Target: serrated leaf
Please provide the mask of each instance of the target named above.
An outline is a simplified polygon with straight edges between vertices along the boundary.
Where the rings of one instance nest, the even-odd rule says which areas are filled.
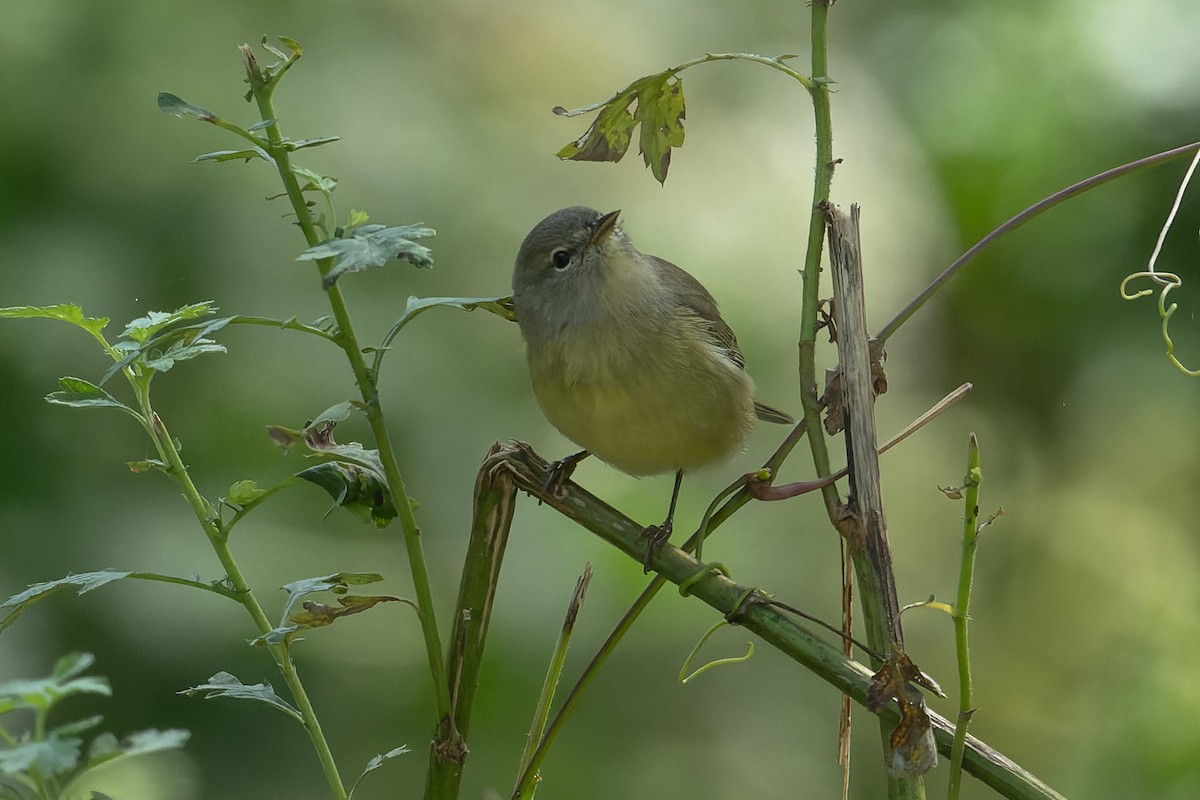
[[[344,572],[298,580],[283,586],[288,594],[281,617],[280,625],[257,639],[253,643],[280,644],[301,629],[319,627],[330,624],[338,617],[362,611],[380,602],[400,600],[393,597],[371,597],[353,596],[339,598],[342,608],[335,608],[316,603],[303,603],[303,612],[292,612],[297,604],[306,596],[326,591],[345,596],[351,586],[359,586],[382,581],[382,576],[376,573],[359,573]]]
[[[434,236],[435,231],[420,224],[394,227],[371,224],[355,228],[348,237],[332,239],[302,252],[297,261],[333,259],[333,265],[324,278],[325,289],[332,286],[343,274],[381,267],[393,258],[406,261],[420,268],[429,268],[433,264],[431,250],[411,240]]]
[[[664,183],[669,166],[672,147],[682,146],[684,139],[683,120],[685,116],[685,107],[681,79],[676,76],[672,80],[663,75],[663,80],[644,87],[638,94],[638,106],[635,116],[641,125],[639,147],[645,163],[660,184]]]
[[[27,306],[0,308],[0,318],[45,318],[62,320],[82,328],[97,336],[110,321],[108,317],[96,318],[85,317],[80,307],[72,304],[61,304],[52,306],[37,307]]]
[[[160,110],[179,117],[191,117],[210,122],[218,117],[206,109],[187,102],[175,95],[167,92],[159,92],[157,99],[157,105]]]
[[[303,717],[300,712],[275,693],[269,683],[246,685],[230,673],[221,671],[211,677],[206,683],[183,690],[177,693],[190,697],[202,695],[205,700],[221,697],[253,700],[265,703],[287,714],[303,724]]]
[[[256,158],[263,160],[272,165],[276,164],[274,160],[263,148],[254,147],[240,150],[222,150],[203,154],[193,159],[193,164],[208,161],[220,163],[230,161],[240,160],[246,162]]]
[[[302,605],[304,610],[292,613],[288,618],[289,622],[300,627],[307,628],[323,627],[331,624],[341,617],[359,613],[384,602],[398,602],[400,598],[392,596],[367,596],[354,595],[338,598],[338,607],[306,600]]]
[[[301,185],[301,191],[318,191],[325,195],[329,195],[338,185],[337,179],[300,166],[292,165],[292,172],[307,181]]]
[[[379,754],[371,758],[351,787],[349,797],[352,799],[356,790],[364,777],[369,773],[377,769],[384,764],[384,762],[403,754],[410,752],[409,748],[404,744],[385,753]]]
[[[115,581],[128,577],[133,573],[108,570],[99,571],[67,576],[57,580],[36,584],[0,603],[0,609],[13,609],[0,622],[0,631],[2,631],[14,622],[18,616],[32,604],[61,589],[73,586],[78,588],[78,594],[83,594]]]
[[[638,79],[608,100],[573,110],[556,107],[553,112],[562,116],[572,117],[599,109],[599,114],[583,135],[560,150],[556,155],[562,159],[585,161],[620,161],[628,150],[634,127],[641,125],[639,149],[656,179],[663,183],[669,166],[671,148],[681,146],[683,141],[684,104],[681,81],[674,71],[669,70]],[[632,113],[630,108],[636,100],[637,106]]]
[[[328,591],[338,594],[345,594],[350,586],[360,586],[378,582],[383,580],[383,576],[377,573],[340,572],[323,576],[301,579],[287,584],[282,587],[289,595],[284,608],[283,615],[285,619],[292,608],[300,598],[313,594]]]
[[[637,124],[634,116],[629,112],[628,108],[633,99],[633,95],[624,93],[617,96],[603,107],[599,115],[580,138],[562,148],[556,155],[561,159],[584,161],[616,162],[622,159],[629,147],[633,129]]]
[[[365,448],[358,442],[342,444],[334,440],[333,431],[337,424],[351,414],[352,404],[347,401],[327,409],[300,431],[277,425],[268,426],[268,434],[276,444],[288,448],[302,442],[312,453],[332,460],[299,472],[294,476],[321,486],[335,501],[335,507],[343,507],[365,520],[370,520],[380,527],[387,525],[398,513],[391,496],[378,450]]]
[[[120,744],[123,756],[133,756],[166,750],[182,748],[190,738],[191,732],[184,729],[147,729],[129,734]]]
[[[342,507],[364,520],[373,522],[377,527],[385,527],[398,513],[387,487],[380,474],[353,463],[335,461],[323,463],[297,473],[296,476],[320,486],[335,500],[335,507]]]
[[[137,419],[142,419],[141,415],[133,409],[115,398],[103,389],[85,380],[72,377],[65,377],[58,379],[61,390],[46,395],[45,400],[50,403],[80,408],[95,407],[104,407],[115,408],[125,412]]]
[[[181,321],[214,313],[215,307],[211,300],[183,306],[171,312],[152,311],[142,317],[132,320],[123,331],[122,336],[140,344],[145,342],[162,329]]]
[[[207,353],[227,353],[227,348],[208,339],[193,339],[189,342],[178,341],[171,344],[166,351],[156,353],[152,352],[146,354],[142,362],[146,368],[159,372],[169,371],[178,362],[188,360]]]
[[[50,677],[34,679],[17,679],[0,684],[0,696],[8,705],[39,710],[45,712],[63,698],[77,694],[88,694],[111,695],[111,686],[103,676],[84,676],[80,674],[94,663],[94,656],[88,653],[72,653],[58,660]]]
[[[103,385],[116,373],[163,345],[178,341],[188,344],[194,343],[199,344],[207,335],[218,331],[243,317],[235,315],[187,325],[176,326],[160,332],[141,343],[129,340],[121,341],[114,345],[113,349],[124,354],[121,358],[106,370],[98,384]],[[214,348],[208,352],[224,352]],[[152,357],[162,357],[160,352]]]
[[[79,738],[61,738],[49,737],[42,741],[26,742],[0,749],[0,774],[25,775],[35,771],[42,776],[50,777],[71,771],[78,765],[82,742]]]
[[[360,210],[352,209],[350,210],[346,224],[343,227],[343,232],[349,232],[365,224],[369,221],[369,213]]]

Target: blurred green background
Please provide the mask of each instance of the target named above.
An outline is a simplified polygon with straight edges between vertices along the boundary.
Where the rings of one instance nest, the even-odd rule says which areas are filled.
[[[436,227],[434,270],[396,265],[344,281],[363,343],[378,341],[410,296],[505,294],[520,239],[544,214],[571,203],[624,211],[625,229],[640,248],[685,265],[719,297],[765,401],[798,412],[795,372],[800,263],[813,165],[811,108],[801,87],[753,64],[705,64],[685,74],[688,137],[660,188],[633,153],[619,165],[560,163],[552,154],[587,126],[549,113],[602,99],[636,78],[709,51],[808,53],[808,11],[802,2],[532,2],[44,2],[5,4],[0,36],[0,306],[73,302],[120,327],[147,311],[213,299],[224,311],[312,319],[328,311],[312,266],[292,261],[303,247],[265,164],[189,164],[195,154],[239,146],[228,133],[156,111],[155,93],[167,90],[248,126],[237,44],[282,32],[306,49],[276,97],[286,135],[344,137],[296,160],[339,179],[338,210],[367,209],[375,222]],[[961,481],[968,431],[979,434],[984,462],[983,512],[1007,512],[984,536],[971,612],[978,709],[971,730],[1072,798],[1192,798],[1200,795],[1200,584],[1198,387],[1166,362],[1152,300],[1121,302],[1119,279],[1143,267],[1186,164],[1178,161],[1110,184],[1044,216],[989,250],[892,339],[878,425],[887,437],[957,384],[976,384],[968,400],[882,461],[901,602],[954,596],[962,511],[935,488]],[[1027,204],[1092,173],[1197,138],[1200,8],[1192,0],[881,4],[843,0],[830,12],[837,203],[862,203],[870,321],[876,329],[959,253]],[[549,758],[541,798],[833,797],[838,696],[772,650],[681,687],[675,673],[714,613],[665,592],[610,661]],[[124,582],[78,598],[57,594],[0,636],[0,680],[44,674],[67,649],[92,650],[116,697],[73,702],[64,713],[103,713],[112,731],[182,726],[195,732],[185,752],[148,761],[105,790],[125,798],[327,797],[319,769],[299,728],[265,707],[176,696],[223,669],[248,682],[279,681],[240,609],[205,594]],[[83,334],[64,325],[15,321],[1,324],[0,596],[64,574],[108,567],[216,577],[219,569],[180,496],[161,475],[132,475],[122,464],[149,456],[141,434],[121,415],[50,407],[41,400],[62,374],[96,379],[106,362]],[[449,617],[465,542],[474,472],[492,441],[520,437],[551,458],[572,448],[542,420],[527,384],[518,328],[488,314],[433,311],[407,328],[385,365],[385,405],[418,512],[439,606]],[[508,796],[544,666],[572,586],[587,559],[596,571],[567,668],[574,676],[645,582],[637,565],[528,500],[518,510],[489,642],[462,796]],[[351,375],[332,349],[287,332],[230,328],[219,335],[231,352],[184,364],[156,381],[157,400],[203,492],[215,499],[239,478],[270,485],[303,464],[269,444],[266,424],[296,425],[355,393]],[[395,604],[318,632],[296,652],[345,775],[399,743],[415,750],[367,779],[358,798],[411,797],[419,793],[433,717],[420,634],[410,610]],[[277,610],[283,582],[340,570],[383,571],[390,593],[410,593],[398,530],[363,527],[313,487],[296,487],[240,526],[234,548],[260,597]],[[746,509],[705,550],[735,575],[827,620],[838,616],[838,546],[815,498]],[[1182,358],[1198,365],[1196,199],[1186,198],[1160,265],[1184,275],[1173,332]],[[586,462],[575,479],[641,521],[660,519],[671,478],[635,479]],[[780,431],[761,429],[740,458],[687,480],[678,519],[687,528],[719,488],[769,455]],[[950,620],[919,610],[905,616],[910,654],[946,687],[955,685]],[[853,797],[881,796],[877,727],[857,714]],[[713,656],[742,652],[747,637],[731,629],[706,647]],[[783,477],[810,477],[800,448]],[[353,419],[338,439],[364,439],[366,426]],[[933,797],[944,791],[945,766],[929,778]],[[966,797],[993,796],[969,780]]]

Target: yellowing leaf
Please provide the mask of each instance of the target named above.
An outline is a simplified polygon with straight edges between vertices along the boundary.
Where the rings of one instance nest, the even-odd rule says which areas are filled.
[[[684,139],[683,121],[685,112],[682,84],[675,72],[669,70],[639,79],[605,102],[570,110],[559,107],[553,110],[561,116],[577,116],[599,109],[599,114],[584,134],[557,152],[558,158],[583,161],[619,161],[629,148],[634,128],[640,124],[639,150],[655,178],[661,183],[665,180],[670,161],[671,148],[681,146]],[[629,109],[636,102],[635,111]]]
[[[678,77],[671,79],[664,76],[662,81],[647,86],[638,94],[638,106],[635,116],[641,126],[639,148],[646,164],[660,184],[664,182],[669,166],[672,147],[682,146],[684,139],[683,120],[685,116],[685,107],[681,81]]]

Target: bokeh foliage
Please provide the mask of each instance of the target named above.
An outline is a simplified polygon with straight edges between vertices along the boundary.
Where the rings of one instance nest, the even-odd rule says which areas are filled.
[[[390,3],[132,4],[54,0],[12,6],[0,34],[0,254],[5,266],[0,306],[70,303],[120,321],[210,298],[225,312],[314,319],[325,304],[281,202],[262,164],[188,164],[193,155],[225,146],[207,126],[183,125],[155,110],[155,94],[168,89],[232,115],[240,107],[236,44],[278,31],[304,42],[307,54],[277,100],[290,136],[343,138],[306,155],[306,164],[341,181],[341,202],[384,219],[423,220],[438,230],[437,268],[352,275],[346,290],[360,324],[384,333],[411,294],[465,298],[504,294],[519,239],[546,212],[575,203],[622,210],[637,246],[687,266],[712,289],[739,338],[765,401],[794,406],[797,275],[812,165],[809,101],[795,86],[751,65],[707,64],[688,72],[687,145],[674,151],[664,188],[633,158],[616,165],[561,163],[553,154],[579,130],[549,111],[604,99],[634,79],[711,50],[797,52],[808,38],[803,7],[780,2],[538,3]],[[964,379],[976,384],[968,404],[883,459],[884,479],[902,602],[953,593],[960,511],[934,489],[961,478],[969,429],[980,434],[987,480],[983,501],[1008,512],[983,538],[972,607],[978,733],[1071,797],[1184,797],[1200,793],[1200,694],[1189,672],[1200,637],[1197,388],[1166,364],[1151,303],[1122,304],[1116,283],[1145,260],[1183,168],[1179,163],[1114,183],[1027,226],[975,263],[890,343],[891,392],[879,404],[884,436]],[[878,324],[991,226],[1059,187],[1120,162],[1198,138],[1196,8],[1185,0],[1156,0],[1153,13],[1117,1],[899,6],[841,0],[832,11],[836,201],[862,203],[870,317]],[[774,653],[679,688],[674,675],[710,616],[684,599],[663,596],[613,660],[547,763],[546,797],[832,795],[836,697]],[[177,589],[122,583],[81,598],[56,597],[0,636],[0,678],[42,674],[68,650],[93,651],[119,702],[104,705],[107,729],[190,728],[186,759],[162,761],[158,797],[314,796],[321,776],[289,720],[174,694],[224,668],[251,683],[271,676],[236,610]],[[4,459],[0,464],[0,596],[67,573],[110,568],[207,575],[217,569],[173,488],[122,465],[149,456],[132,425],[44,404],[61,374],[95,378],[105,366],[72,330],[26,323],[0,327]],[[493,439],[519,436],[553,457],[569,446],[543,422],[528,390],[517,329],[492,315],[429,314],[404,328],[383,387],[444,608],[453,600],[475,468]],[[507,790],[566,595],[586,558],[597,568],[571,656],[581,661],[641,585],[640,570],[541,508],[518,510],[476,712],[465,795]],[[180,365],[155,386],[189,463],[210,496],[248,476],[267,486],[300,468],[271,445],[264,426],[293,420],[294,428],[355,390],[337,355],[273,330],[223,331],[228,352]],[[397,603],[316,635],[305,646],[310,687],[340,759],[356,765],[403,742],[422,752],[431,718],[416,624]],[[407,593],[402,551],[391,535],[327,510],[328,498],[314,487],[238,530],[251,579],[263,594],[300,576],[359,570],[386,574],[385,594]],[[814,501],[797,500],[787,509],[752,509],[705,554],[811,612],[836,617],[837,549]],[[1173,333],[1186,362],[1195,286],[1197,201],[1186,200],[1164,263],[1185,278]],[[576,478],[640,519],[660,516],[669,479],[636,481],[591,463]],[[906,617],[909,651],[936,677],[952,674],[951,628],[942,617]],[[747,455],[685,487],[680,514],[698,516],[711,493],[767,455],[773,442],[760,430]],[[425,771],[415,753],[384,768],[402,786]],[[863,736],[857,759],[875,758],[875,736]],[[381,780],[358,796],[394,796]]]

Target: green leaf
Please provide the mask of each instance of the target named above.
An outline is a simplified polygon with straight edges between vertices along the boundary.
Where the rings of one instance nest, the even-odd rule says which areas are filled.
[[[332,239],[304,251],[296,260],[301,261],[333,259],[333,267],[325,274],[324,282],[325,288],[332,286],[343,274],[381,267],[393,258],[407,261],[420,268],[429,268],[433,264],[431,250],[411,240],[433,236],[436,232],[419,224],[395,227],[386,227],[375,223],[355,228],[349,237]]]
[[[409,748],[405,745],[402,745],[382,754],[378,754],[369,760],[367,764],[352,786],[349,793],[349,797],[353,798],[354,793],[365,776],[369,773],[377,769],[384,764],[384,762],[403,754],[410,752]]]
[[[302,47],[298,41],[290,37],[284,35],[280,35],[277,37],[292,53],[294,58],[299,58],[302,54]]]
[[[254,644],[280,644],[301,629],[319,627],[330,624],[338,617],[360,612],[380,602],[400,600],[394,597],[373,597],[353,596],[340,598],[341,608],[335,608],[317,603],[304,603],[304,612],[292,611],[302,598],[317,593],[327,591],[344,596],[352,585],[364,585],[381,581],[383,576],[376,573],[354,573],[342,572],[319,577],[308,578],[289,583],[283,587],[289,594],[282,613],[280,625],[262,636],[254,640]]]
[[[179,749],[187,742],[191,735],[189,731],[182,729],[145,729],[128,735],[122,742],[122,747],[126,755],[138,755],[170,749]]]
[[[337,187],[338,183],[337,179],[300,166],[292,165],[292,172],[307,181],[301,185],[301,191],[318,191],[327,196]]]
[[[231,316],[185,325],[181,325],[159,332],[140,343],[128,340],[117,343],[113,348],[125,354],[106,370],[98,384],[103,385],[116,373],[138,360],[155,359],[163,357],[161,347],[180,340],[186,345],[194,343],[206,352],[224,352],[223,349],[204,338],[209,334],[217,332],[233,322],[244,319],[240,316]],[[178,357],[177,352],[169,354],[173,362],[185,359]],[[202,352],[188,354],[183,351],[182,356],[193,357]],[[154,352],[156,348],[161,352]]]
[[[433,307],[449,307],[469,311],[481,309],[511,321],[516,321],[516,312],[510,296],[490,297],[442,297],[420,298],[410,295],[403,313],[397,324],[402,326],[419,314]]]
[[[54,728],[50,734],[62,737],[73,736],[85,733],[99,725],[103,720],[102,714],[89,717],[71,722]]]
[[[171,312],[153,311],[128,323],[122,335],[140,344],[145,342],[162,329],[181,321],[211,314],[215,312],[215,306],[211,300],[183,306]]]
[[[347,221],[342,228],[344,233],[352,231],[356,228],[366,224],[369,220],[369,216],[367,212],[359,210],[351,209],[348,215]]]
[[[582,161],[620,161],[630,146],[633,128],[641,124],[639,149],[656,179],[661,183],[665,180],[669,165],[671,148],[681,146],[684,138],[683,121],[685,113],[681,80],[674,71],[669,70],[638,79],[606,101],[572,110],[556,107],[554,113],[571,117],[599,110],[599,114],[585,133],[578,139],[562,148],[557,154],[558,158]],[[631,113],[630,108],[636,100],[637,109]]]
[[[115,408],[125,412],[137,419],[142,420],[141,415],[133,409],[115,398],[104,390],[85,380],[72,377],[65,377],[58,379],[61,390],[48,394],[45,398],[47,402],[78,408],[95,407],[104,407]]]
[[[15,621],[17,617],[35,602],[61,589],[71,586],[79,587],[78,594],[84,594],[114,581],[129,577],[133,573],[110,570],[99,571],[67,576],[58,580],[36,584],[0,603],[0,609],[13,609],[0,622],[0,631],[2,631]]]
[[[84,316],[79,306],[71,304],[61,304],[53,306],[38,307],[24,306],[0,308],[0,318],[42,318],[57,319],[68,322],[84,329],[98,337],[105,326],[110,322],[109,318],[90,318]]]
[[[313,420],[306,424],[306,429],[314,429],[329,423],[337,424],[349,418],[353,410],[353,405],[351,401],[344,401],[328,408],[315,417]]]
[[[159,92],[157,99],[158,108],[162,111],[180,117],[191,117],[210,122],[218,118],[213,113],[201,107],[189,103],[173,94],[165,92]]]
[[[173,749],[181,749],[190,738],[191,733],[184,729],[148,729],[132,733],[123,740],[118,740],[116,736],[107,732],[99,735],[89,744],[87,763],[88,769],[120,759]]]
[[[269,683],[246,685],[230,673],[222,671],[209,678],[208,682],[183,690],[177,693],[190,697],[202,694],[204,700],[220,697],[254,700],[265,703],[287,714],[304,725],[304,720],[300,712],[278,695],[274,691]]]
[[[665,75],[662,79],[645,87],[638,93],[638,107],[635,116],[641,125],[639,148],[646,164],[660,184],[664,184],[669,166],[672,147],[682,146],[684,141],[683,120],[685,116],[685,109],[681,78],[668,79]]]
[[[371,521],[378,527],[384,527],[394,519],[398,512],[381,474],[352,463],[332,461],[320,464],[300,472],[295,476],[320,486],[335,500],[335,506],[344,508],[365,521]]]
[[[630,144],[633,129],[638,122],[628,109],[635,95],[626,90],[604,105],[599,115],[580,138],[562,148],[556,155],[561,159],[583,161],[618,162],[623,158]],[[568,115],[565,111],[556,108],[556,112]]]
[[[0,749],[0,774],[17,775],[27,775],[34,771],[45,777],[52,777],[71,771],[78,765],[82,742],[80,738],[65,738],[49,737],[42,741],[31,741]]]
[[[132,473],[138,474],[150,471],[152,469],[157,469],[165,472],[169,472],[169,468],[166,463],[158,459],[145,459],[147,460],[125,462]]]
[[[430,308],[449,307],[467,311],[482,309],[511,321],[516,321],[515,308],[511,296],[497,297],[443,297],[421,298],[410,296],[407,301],[405,309],[401,316],[388,332],[378,348],[368,348],[363,351],[382,351],[387,349],[404,326],[417,316]]]
[[[254,147],[240,150],[222,150],[203,154],[193,159],[193,163],[212,161],[218,163],[222,162],[240,160],[247,162],[255,158],[261,159],[274,166],[275,160],[262,148]]]
[[[351,586],[360,586],[383,581],[383,576],[377,573],[340,572],[328,575],[297,580],[282,587],[289,595],[284,607],[283,618],[287,618],[291,609],[301,598],[313,594],[328,591],[338,594],[345,594]]]
[[[233,483],[223,501],[234,506],[244,506],[256,500],[266,494],[266,490],[259,488],[256,482],[252,480],[244,480]]]
[[[341,136],[330,136],[326,137],[317,137],[298,140],[286,140],[282,143],[286,150],[292,151],[319,146],[325,144],[335,142],[340,140]]]
[[[335,501],[334,507],[343,507],[363,519],[371,521],[380,527],[386,526],[398,513],[385,477],[383,465],[377,450],[365,448],[358,442],[343,444],[334,441],[333,431],[337,424],[348,417],[354,406],[348,400],[323,411],[316,420],[307,423],[303,431],[275,425],[268,426],[268,434],[275,443],[287,449],[302,442],[314,455],[333,459],[300,472],[294,476],[314,483],[326,490]]]
[[[0,695],[11,708],[27,708],[45,712],[63,698],[77,694],[88,694],[111,695],[111,688],[106,678],[99,676],[79,676],[82,672],[92,665],[94,658],[91,653],[72,653],[58,660],[50,677],[37,679],[18,679],[0,684]]]
[[[227,348],[208,339],[196,338],[189,342],[179,341],[172,343],[166,351],[161,352],[153,351],[146,353],[142,363],[149,369],[159,372],[169,371],[177,362],[188,360],[207,353],[227,353]]]

